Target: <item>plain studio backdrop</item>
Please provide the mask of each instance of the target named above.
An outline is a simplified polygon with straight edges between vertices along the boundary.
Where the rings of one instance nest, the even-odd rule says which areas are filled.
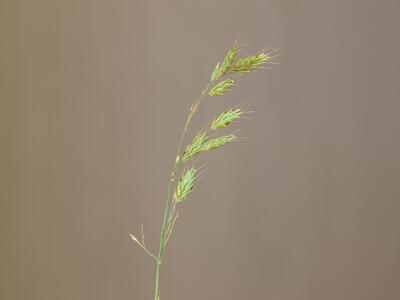
[[[194,122],[197,128],[223,110],[244,101],[251,103],[250,109],[260,111],[240,124],[242,135],[251,138],[206,155],[207,172],[188,201],[184,203],[162,267],[161,300],[197,299],[352,300],[400,300],[400,118],[399,1],[339,0],[202,1],[74,0],[0,0],[0,141],[0,242],[0,300],[113,300],[152,299],[155,264],[130,238],[127,233],[139,234],[143,222],[148,246],[155,252],[162,218],[162,204],[179,137],[189,108],[207,82],[214,65],[223,58],[228,48],[237,37],[249,54],[268,46],[280,46],[280,66],[242,78],[233,92],[221,98],[205,101]]]

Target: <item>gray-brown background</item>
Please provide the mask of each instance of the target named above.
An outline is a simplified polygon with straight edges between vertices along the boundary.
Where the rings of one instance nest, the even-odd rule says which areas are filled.
[[[194,123],[199,125],[223,109],[248,99],[254,109],[262,112],[246,122],[244,135],[252,138],[209,156],[206,176],[189,201],[184,204],[162,271],[162,300],[182,299],[367,300],[400,298],[400,235],[399,91],[399,16],[399,1],[272,1],[110,1],[0,0],[0,98],[1,104],[0,193],[1,199],[0,298],[10,300],[95,300],[152,299],[154,264],[128,237],[128,233],[140,234],[140,224],[144,222],[148,245],[155,250],[161,220],[162,200],[180,131],[188,108],[205,84],[212,68],[236,37],[247,44],[248,53],[273,44],[279,45],[284,55],[276,70],[250,75],[241,81],[236,93],[206,103]]]

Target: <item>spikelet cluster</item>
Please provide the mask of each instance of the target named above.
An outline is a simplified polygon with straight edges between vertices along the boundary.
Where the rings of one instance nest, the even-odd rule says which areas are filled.
[[[266,63],[270,61],[271,57],[270,53],[262,52],[248,56],[238,57],[239,48],[234,44],[229,50],[222,64],[218,63],[215,67],[211,75],[211,81],[216,81],[220,79],[227,74],[232,73],[241,75],[249,73],[259,68]],[[210,92],[210,95],[214,96],[216,95],[212,95]]]
[[[247,56],[239,57],[239,48],[234,44],[228,51],[222,63],[217,63],[212,72],[211,77],[211,86],[208,91],[209,96],[222,96],[234,86],[234,80],[230,78],[223,79],[224,75],[232,74],[243,75],[256,70],[269,61],[271,57],[269,53],[261,52]],[[212,138],[207,135],[210,130],[215,130],[222,129],[241,118],[243,111],[239,108],[233,108],[225,111],[216,117],[212,122],[208,130],[202,131],[196,135],[190,144],[186,148],[182,155],[182,162],[186,163],[198,154],[219,148],[234,141],[238,140],[238,136],[231,134]],[[194,184],[196,170],[191,167],[182,177],[176,187],[175,196],[176,202],[180,202],[187,198]],[[191,110],[192,113],[196,111],[199,102],[197,102]],[[180,162],[179,155],[176,163]]]

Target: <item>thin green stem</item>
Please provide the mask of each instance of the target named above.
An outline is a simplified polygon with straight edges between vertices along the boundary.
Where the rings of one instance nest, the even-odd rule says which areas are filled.
[[[166,227],[168,222],[169,206],[170,199],[171,195],[171,191],[173,184],[175,180],[176,174],[183,162],[182,157],[181,159],[180,154],[184,140],[192,118],[201,102],[209,90],[211,82],[209,82],[203,91],[201,95],[197,101],[192,106],[188,115],[186,123],[181,135],[180,141],[177,150],[176,160],[172,171],[167,190],[167,195],[165,199],[164,208],[163,220],[161,228],[159,246],[159,250],[158,255],[156,259],[156,273],[154,295],[154,300],[159,300],[159,290],[160,272],[160,268],[166,240],[165,241]]]
[[[161,229],[160,237],[159,252],[156,261],[156,278],[155,285],[154,300],[158,300],[159,290],[159,286],[160,268],[164,245],[164,235],[167,218],[169,207],[169,203],[170,195],[172,184],[174,180],[175,174],[176,164],[175,164],[168,187],[168,190],[165,205],[163,221]]]

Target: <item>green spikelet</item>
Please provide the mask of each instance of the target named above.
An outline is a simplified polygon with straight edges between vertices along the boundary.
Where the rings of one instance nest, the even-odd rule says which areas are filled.
[[[178,203],[187,199],[193,188],[196,178],[196,173],[197,173],[196,169],[192,168],[190,168],[180,179],[178,183],[174,194],[174,198],[177,203]]]
[[[184,153],[183,154],[183,161],[187,161],[188,160],[194,156],[202,151],[202,149],[207,141],[208,139],[206,131],[201,133],[197,134],[191,143],[191,144],[188,145]]]
[[[212,73],[211,80],[213,81],[217,80],[226,74],[231,68],[236,58],[238,53],[238,49],[236,46],[232,46],[228,51],[228,52],[222,64],[220,66],[219,62],[214,69]]]
[[[232,68],[232,72],[234,72],[238,74],[245,74],[255,70],[259,68],[264,64],[270,59],[269,55],[263,52],[257,54],[245,57],[239,58],[236,62]]]
[[[228,79],[227,79],[220,82],[211,89],[209,93],[210,96],[221,96],[227,91],[234,85],[234,80]]]
[[[212,121],[210,128],[213,130],[215,130],[227,127],[228,125],[237,120],[238,120],[243,113],[240,108],[236,108],[238,109],[230,109],[222,113],[216,118]]]
[[[236,46],[232,46],[228,51],[228,52],[221,66],[220,70],[221,76],[225,75],[229,70],[233,64],[236,58],[238,53],[238,49]]]
[[[201,152],[203,152],[219,148],[226,144],[230,143],[238,139],[237,138],[235,135],[231,134],[231,135],[222,136],[217,138],[211,139],[208,140],[204,145],[201,150]]]

